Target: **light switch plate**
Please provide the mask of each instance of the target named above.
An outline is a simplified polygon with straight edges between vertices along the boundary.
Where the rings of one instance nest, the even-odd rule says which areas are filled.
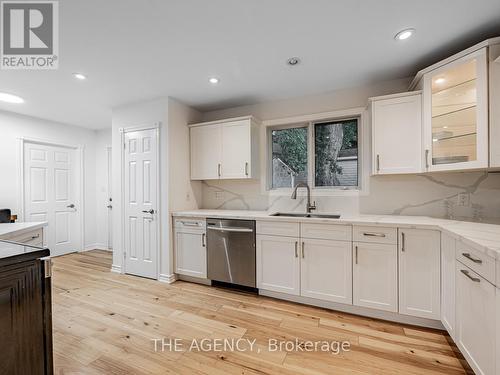
[[[457,199],[458,200],[457,205],[466,207],[470,206],[470,193],[459,193]]]

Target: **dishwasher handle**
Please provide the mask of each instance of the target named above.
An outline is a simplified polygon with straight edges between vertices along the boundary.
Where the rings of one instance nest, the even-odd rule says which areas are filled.
[[[217,227],[207,226],[207,229],[210,230],[225,232],[235,232],[248,233],[252,233],[254,229],[242,227]]]

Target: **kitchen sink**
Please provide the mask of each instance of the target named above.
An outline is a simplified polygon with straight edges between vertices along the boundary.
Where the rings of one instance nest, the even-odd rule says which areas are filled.
[[[342,216],[338,215],[332,214],[319,214],[311,213],[290,213],[279,212],[271,214],[268,216],[288,217],[309,218],[315,218],[334,219],[338,219]]]

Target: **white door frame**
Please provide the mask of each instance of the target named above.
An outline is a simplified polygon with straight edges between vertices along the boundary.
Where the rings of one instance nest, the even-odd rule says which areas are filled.
[[[80,208],[76,212],[77,221],[80,233],[78,233],[80,249],[77,249],[77,252],[84,251],[85,247],[84,243],[85,217],[84,184],[84,174],[85,170],[84,153],[84,145],[73,145],[61,143],[54,141],[33,138],[25,137],[20,137],[18,144],[18,169],[19,173],[18,178],[18,193],[19,221],[24,221],[25,215],[25,181],[24,176],[25,168],[24,151],[26,143],[34,144],[52,146],[70,149],[75,151],[77,158],[75,165],[76,171],[75,176],[77,189],[76,196],[76,205]]]
[[[131,132],[145,130],[156,130],[157,140],[157,192],[157,209],[155,209],[157,215],[156,226],[157,234],[156,257],[157,261],[156,268],[156,279],[159,279],[160,267],[160,248],[162,235],[161,234],[161,201],[160,186],[161,188],[160,171],[161,167],[160,160],[160,134],[161,122],[157,122],[149,125],[139,125],[120,128],[121,150],[120,154],[121,158],[120,163],[121,183],[120,187],[121,201],[121,214],[120,223],[121,229],[122,265],[121,272],[122,274],[126,273],[126,257],[125,246],[126,242],[125,233],[126,228],[125,223],[125,146],[125,137],[126,133]]]
[[[107,174],[107,184],[106,188],[107,190],[106,205],[113,205],[113,201],[109,202],[109,198],[112,198],[112,148],[111,146],[106,146],[105,151],[106,149],[106,154],[107,166],[106,170]],[[112,220],[113,213],[112,209],[107,208],[106,233],[107,233],[106,246],[107,250],[112,250],[112,239],[113,233],[112,226],[109,225]]]

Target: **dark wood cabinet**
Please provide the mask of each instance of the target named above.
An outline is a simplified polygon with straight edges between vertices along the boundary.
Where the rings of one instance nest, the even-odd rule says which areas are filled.
[[[35,251],[2,258],[0,258],[0,375],[24,375],[53,374],[52,341],[51,292],[50,263],[40,258],[47,256],[49,251],[40,249]]]

